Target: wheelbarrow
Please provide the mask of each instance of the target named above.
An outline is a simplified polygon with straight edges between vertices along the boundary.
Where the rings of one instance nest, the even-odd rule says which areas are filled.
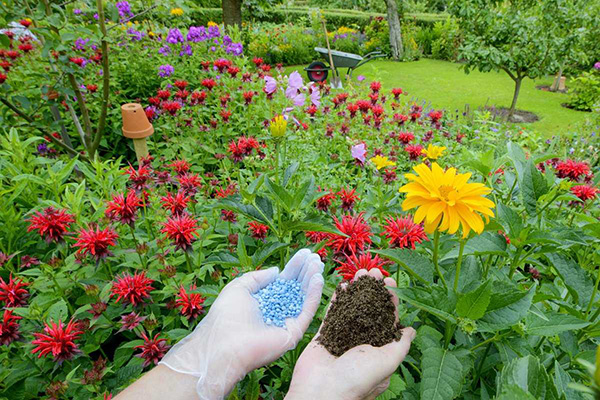
[[[304,69],[307,73],[308,79],[314,82],[321,82],[327,79],[328,72],[334,68],[337,73],[337,68],[347,68],[347,73],[351,79],[352,73],[355,69],[376,58],[385,57],[387,55],[379,51],[374,51],[367,54],[363,57],[359,55],[333,50],[331,50],[331,55],[333,62],[333,68],[321,61],[313,61],[308,67]],[[328,49],[319,47],[313,49],[322,56],[326,60],[328,59],[329,55]],[[339,72],[335,75],[339,76]]]

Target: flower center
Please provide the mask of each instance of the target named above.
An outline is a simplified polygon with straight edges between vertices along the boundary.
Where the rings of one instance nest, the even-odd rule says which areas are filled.
[[[454,187],[449,185],[443,185],[439,187],[440,196],[444,201],[448,202],[450,201],[449,196],[450,193],[454,191]]]

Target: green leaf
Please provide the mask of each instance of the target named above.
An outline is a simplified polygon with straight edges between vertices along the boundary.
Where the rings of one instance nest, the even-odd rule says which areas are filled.
[[[524,168],[523,173],[520,177],[519,181],[523,204],[528,214],[534,217],[537,213],[537,200],[548,191],[547,183],[541,172],[537,169],[532,160],[528,160],[528,161]]]
[[[299,167],[299,163],[295,161],[294,161],[287,167],[284,173],[283,180],[282,185],[283,183],[283,187],[286,187],[292,177],[297,171]]]
[[[470,239],[469,239],[465,246],[463,255],[478,255],[495,254],[502,255],[506,254],[506,240],[503,236],[496,233],[489,232],[485,232]]]
[[[459,316],[464,318],[468,318],[472,320],[476,320],[482,317],[485,313],[491,298],[491,288],[490,281],[487,281],[473,291],[459,297],[456,309]]]
[[[510,238],[518,238],[523,228],[523,221],[519,214],[509,207],[499,202],[496,207],[497,213],[497,218],[500,223]]]
[[[572,382],[570,375],[564,370],[558,361],[554,361],[554,382],[557,389],[558,394],[568,400],[583,400],[584,398],[581,393],[571,388],[570,385]]]
[[[273,242],[263,247],[259,250],[253,254],[252,259],[253,265],[256,266],[262,265],[269,257],[281,249],[287,247],[289,244],[277,242]]]
[[[514,384],[504,385],[501,392],[497,399],[498,400],[537,400],[535,397],[517,385]]]
[[[560,253],[547,253],[546,256],[554,266],[567,288],[569,292],[575,300],[582,308],[587,306],[594,290],[593,282],[589,274],[574,261],[570,258]]]
[[[461,392],[463,377],[461,372],[463,367],[457,357],[452,354],[449,350],[437,347],[433,347],[424,350],[422,355],[421,366],[422,371],[421,392],[421,398],[431,400],[450,400],[456,398]]]
[[[267,178],[265,182],[267,188],[270,192],[277,200],[279,205],[281,205],[286,211],[290,212],[293,201],[292,195],[283,187],[273,182]]]
[[[372,253],[378,254],[396,263],[410,274],[412,277],[417,279],[423,283],[428,284],[433,283],[433,273],[434,267],[432,262],[426,257],[419,254],[413,250],[405,249],[385,249],[381,250],[373,250]]]
[[[68,315],[68,311],[66,302],[62,299],[52,305],[48,310],[47,318],[52,321],[56,323],[59,321],[65,322]]]
[[[456,298],[442,288],[437,286],[432,286],[428,288],[419,287],[403,288],[389,288],[396,293],[399,298],[420,309],[438,317],[444,320],[456,323],[456,319],[451,313],[455,307]]]
[[[398,399],[400,395],[406,388],[406,384],[398,374],[393,374],[390,379],[390,383],[388,389],[383,393],[376,398],[376,400],[393,400]]]
[[[506,364],[500,374],[498,381],[498,392],[502,393],[505,387],[513,385],[517,386],[525,392],[530,394],[537,399],[557,399],[558,395],[552,381],[549,378],[543,365],[541,365],[538,359],[531,355],[511,360],[508,364]]]
[[[282,223],[282,228],[284,231],[293,232],[302,231],[300,232],[310,231],[314,231],[332,233],[340,235],[343,234],[327,221],[317,218],[312,217],[306,219],[302,221],[287,221]]]
[[[482,332],[493,332],[510,327],[518,322],[526,316],[531,305],[533,297],[535,293],[536,286],[535,285],[525,292],[514,290],[498,293],[493,293],[486,313],[478,322],[478,330]]]
[[[549,311],[544,314],[547,319],[544,319],[535,314],[530,313],[527,317],[526,332],[532,335],[545,336],[553,336],[565,331],[580,329],[589,325],[590,325],[590,322],[582,320],[571,315],[567,314],[561,314],[553,311]]]

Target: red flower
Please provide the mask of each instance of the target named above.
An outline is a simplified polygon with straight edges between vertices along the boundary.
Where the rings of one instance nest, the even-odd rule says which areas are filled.
[[[174,169],[177,174],[181,175],[189,171],[190,167],[190,164],[185,160],[176,160],[172,162],[173,163],[166,165]]]
[[[175,93],[174,97],[177,98],[184,100],[188,97],[190,93],[186,90],[180,90]]]
[[[336,194],[331,192],[329,193],[324,195],[316,200],[316,208],[322,211],[328,211],[328,210],[331,205],[332,201],[336,198]]]
[[[313,116],[317,113],[318,109],[315,105],[310,105],[305,111],[306,113],[310,115],[310,117],[315,117]]]
[[[208,78],[203,80],[202,79],[201,85],[210,91],[218,84],[212,79]]]
[[[64,236],[70,224],[75,221],[72,215],[68,214],[65,210],[57,210],[51,207],[48,207],[41,212],[37,212],[34,216],[27,220],[30,224],[28,228],[28,232],[35,230],[37,230],[41,237],[45,239],[49,243],[53,241],[60,243],[64,240]]]
[[[400,142],[406,145],[413,141],[415,138],[414,134],[410,132],[400,132],[397,137]]]
[[[395,99],[398,100],[399,97],[402,93],[403,95],[403,90],[400,88],[393,88],[392,91],[392,93]]]
[[[432,110],[428,115],[431,120],[432,123],[437,123],[442,117],[444,112],[436,110]]]
[[[18,51],[14,50],[9,50],[11,51],[6,51],[6,54],[10,59],[14,60],[20,56],[20,54]],[[77,59],[82,61],[81,62],[82,64],[84,60],[82,59]]]
[[[134,221],[135,221],[138,208],[142,207],[143,205],[142,199],[138,197],[134,191],[130,190],[126,196],[119,194],[113,197],[112,201],[109,201],[107,207],[105,214],[107,217],[113,221],[118,221],[125,224],[133,225]]]
[[[422,154],[423,146],[419,145],[406,145],[404,149],[409,155],[410,160],[417,160]]]
[[[52,321],[48,324],[44,323],[44,333],[33,333],[36,339],[31,343],[38,346],[32,350],[32,354],[39,352],[38,359],[51,353],[55,361],[60,363],[65,360],[72,358],[76,352],[80,352],[77,346],[74,342],[84,333],[78,329],[76,323],[72,320],[65,326],[60,320],[57,325]]]
[[[187,293],[184,287],[181,286],[176,299],[176,306],[179,308],[182,315],[187,317],[189,321],[196,318],[202,313],[203,309],[202,305],[206,299],[199,293]],[[190,290],[192,291],[196,290],[196,285],[191,285]]]
[[[69,60],[75,64],[79,66],[82,66],[85,61],[86,60],[80,57],[70,57]]]
[[[571,192],[576,196],[583,202],[595,199],[597,194],[599,190],[597,188],[587,185],[577,185],[570,188]]]
[[[379,91],[381,88],[381,83],[377,81],[372,81],[370,85],[370,89],[375,93],[379,92]]]
[[[149,365],[152,363],[156,365],[165,354],[169,347],[166,343],[166,339],[158,339],[159,333],[156,334],[153,339],[148,338],[145,333],[141,333],[144,340],[144,344],[134,347],[137,349],[142,349],[142,353],[135,356],[144,359],[143,368]]]
[[[269,229],[267,225],[262,224],[253,221],[248,223],[248,227],[251,233],[252,237],[258,240],[264,240],[266,237],[268,230]]]
[[[356,114],[359,108],[357,104],[353,103],[349,103],[346,107],[350,114],[350,117],[353,118]]]
[[[258,67],[264,63],[263,59],[259,57],[254,57],[252,60],[256,67]]]
[[[5,73],[0,73],[0,84],[4,83],[7,79],[7,75],[3,74]]]
[[[192,100],[191,104],[204,104],[204,102],[207,96],[207,93],[203,91],[197,92],[198,91],[194,91],[191,96]]]
[[[158,90],[157,93],[157,97],[163,100],[168,100],[171,94],[169,91],[170,90]],[[159,104],[154,104],[157,105]]]
[[[28,28],[32,23],[32,21],[28,19],[23,19],[19,21],[20,24],[26,28]]]
[[[150,293],[155,289],[151,286],[154,281],[151,279],[146,277],[145,272],[137,273],[137,271],[134,275],[128,274],[124,274],[120,277],[116,276],[116,280],[112,284],[111,297],[117,296],[116,303],[118,303],[122,299],[124,304],[131,304],[134,306],[143,303],[146,298],[151,298]]]
[[[220,114],[222,118],[225,123],[229,122],[229,118],[232,114],[230,110],[225,109],[220,111]]]
[[[97,85],[93,84],[88,84],[87,86],[86,84],[86,89],[91,93],[95,93],[97,91],[98,87]]]
[[[228,74],[233,78],[235,78],[240,71],[239,67],[231,66],[227,69]]]
[[[7,308],[18,307],[22,307],[26,305],[29,294],[26,288],[30,283],[23,282],[20,278],[13,280],[12,273],[9,277],[8,283],[1,278],[0,279],[0,302],[3,302]]]
[[[174,116],[176,115],[178,110],[180,110],[182,106],[179,102],[173,101],[163,101],[162,106],[163,110],[168,112],[170,115]]]
[[[429,240],[421,224],[415,224],[411,217],[406,217],[404,218],[387,218],[386,221],[384,236],[389,240],[391,247],[404,248],[410,248],[415,249],[415,244],[420,242]]]
[[[120,322],[122,326],[119,330],[119,332],[126,330],[132,330],[145,320],[148,317],[141,317],[137,314],[134,312],[131,313],[126,315],[121,316],[121,320]]]
[[[186,195],[184,191],[178,191],[176,195],[174,196],[169,192],[161,198],[162,208],[169,210],[173,215],[181,215],[185,210],[190,200]]]
[[[110,255],[109,246],[116,246],[116,240],[119,236],[111,227],[106,227],[103,231],[98,227],[94,228],[88,226],[88,230],[81,229],[78,234],[77,241],[74,245],[74,247],[79,247],[77,253],[90,254],[95,257],[97,261]]]
[[[581,176],[586,176],[590,174],[590,169],[589,165],[585,162],[577,162],[573,160],[567,159],[569,160],[559,162],[556,166],[556,175],[560,178],[567,178],[572,181],[578,181]]]
[[[399,124],[400,126],[404,124],[410,118],[406,115],[400,114],[394,114],[393,116],[393,120]]]
[[[243,92],[243,97],[245,101],[245,105],[249,105],[252,101],[253,98],[255,94],[254,91],[245,91],[247,92]]]
[[[379,269],[384,276],[389,276],[389,272],[385,270],[384,266],[390,262],[382,260],[377,254],[373,257],[368,253],[364,253],[358,256],[354,255],[346,255],[346,262],[338,262],[341,264],[336,269],[344,279],[349,281],[353,279],[356,273],[361,269],[365,269],[369,271],[373,269]]]
[[[174,86],[181,90],[183,90],[188,86],[188,82],[183,80],[177,80],[174,82]]]
[[[194,241],[198,231],[197,220],[187,215],[182,215],[178,216],[174,215],[165,222],[164,227],[161,232],[165,233],[168,238],[174,242],[177,248],[186,251],[191,250],[191,246]]]
[[[328,234],[324,232],[311,231],[307,231],[306,233],[305,231],[305,235],[308,240],[313,243],[318,243],[329,238],[329,234]]]
[[[371,108],[371,112],[377,117],[380,117],[384,112],[384,110],[382,106],[380,105],[375,105]]]
[[[178,177],[178,181],[180,186],[184,193],[188,196],[194,196],[202,185],[201,178],[196,174],[186,173]]]
[[[23,51],[23,52],[27,53],[32,50],[33,50],[33,45],[30,43],[23,43],[18,46],[19,50]]]
[[[98,319],[107,308],[107,303],[100,301],[99,302],[93,303],[91,305],[91,309],[87,311],[93,316],[94,319]]]
[[[346,255],[355,254],[360,251],[364,250],[365,246],[372,243],[370,227],[365,222],[363,218],[363,213],[354,216],[350,215],[344,215],[341,221],[334,217],[336,228],[347,236],[345,237],[340,235],[332,234],[328,243],[337,253],[342,253]]]
[[[345,188],[338,192],[338,196],[340,197],[342,204],[341,203],[341,208],[346,211],[351,211],[358,197],[355,193],[356,189],[352,189],[351,191],[347,191]]]
[[[133,187],[136,191],[140,191],[148,187],[148,183],[151,177],[150,176],[151,170],[145,166],[141,166],[136,170],[131,166],[124,172],[129,175],[129,181],[133,183]]]
[[[3,319],[0,325],[0,345],[8,345],[20,337],[19,327],[18,320],[22,319],[22,317],[14,315],[11,310],[5,310],[3,315]]]
[[[236,222],[236,216],[234,212],[229,210],[222,209],[221,212],[221,218],[222,220],[227,222],[234,223]]]
[[[371,109],[372,105],[369,101],[363,100],[358,100],[356,103],[356,105],[362,113],[366,113],[367,112]]]
[[[220,97],[221,106],[224,107],[226,107],[228,102],[229,102],[231,97],[230,97],[229,93],[226,93],[226,94]]]
[[[230,60],[224,59],[218,59],[214,61],[213,64],[218,70],[221,74],[227,68],[232,65],[232,62]]]

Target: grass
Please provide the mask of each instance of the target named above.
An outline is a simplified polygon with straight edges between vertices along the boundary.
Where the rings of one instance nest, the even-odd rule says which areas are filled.
[[[488,105],[509,107],[513,97],[514,83],[505,72],[483,73],[476,71],[466,75],[459,64],[438,60],[423,59],[411,62],[373,61],[357,69],[353,74],[354,79],[359,75],[364,75],[369,80],[380,80],[385,88],[400,87],[412,97],[419,100],[430,102],[432,107],[445,109],[451,112],[464,110],[467,104],[471,110]],[[571,110],[560,106],[567,100],[568,94],[545,92],[534,87],[541,84],[549,85],[553,82],[551,77],[536,80],[524,79],[517,105],[518,109],[534,112],[540,117],[539,121],[528,124],[520,124],[547,137],[573,132],[590,114]],[[297,70],[301,72],[301,67],[286,67],[286,72]],[[346,75],[344,69],[342,76]]]

